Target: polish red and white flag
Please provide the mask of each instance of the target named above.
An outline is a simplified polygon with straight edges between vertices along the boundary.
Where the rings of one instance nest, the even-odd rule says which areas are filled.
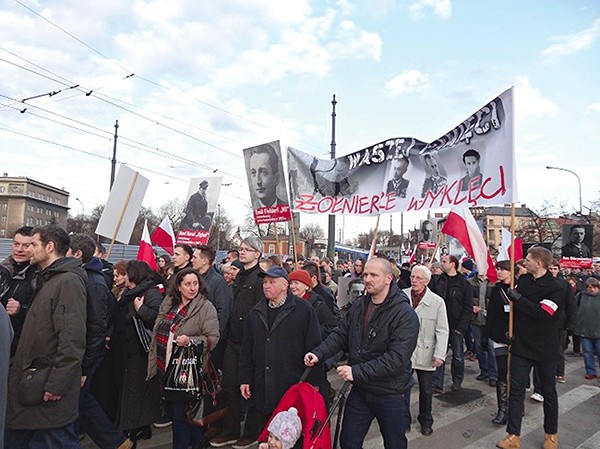
[[[417,251],[417,245],[415,245],[413,250],[410,256],[409,262],[411,265],[416,261]]]
[[[451,236],[457,239],[476,263],[478,272],[487,276],[491,283],[495,283],[497,279],[496,271],[485,241],[473,216],[468,208],[457,208],[451,210],[442,229],[443,233]]]
[[[172,256],[174,252],[175,240],[175,235],[172,227],[171,222],[168,216],[165,216],[159,226],[153,233],[151,237],[151,241],[163,249]]]
[[[499,261],[506,260],[510,260],[512,240],[510,231],[502,227],[501,230],[501,248],[498,255],[497,260]],[[515,238],[514,241],[515,248],[514,255],[514,262],[515,262],[523,258],[522,240],[519,238]]]
[[[146,219],[144,226],[143,232],[139,247],[137,256],[137,260],[143,261],[147,263],[152,269],[156,271],[158,269],[154,252],[151,242],[147,224],[147,220]]]

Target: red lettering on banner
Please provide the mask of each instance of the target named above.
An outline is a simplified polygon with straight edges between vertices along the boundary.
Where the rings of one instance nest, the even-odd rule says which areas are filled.
[[[317,205],[317,211],[320,213],[325,213],[333,207],[334,203],[334,199],[330,196],[326,196],[321,199]],[[323,206],[323,203],[325,203],[328,202],[328,206],[327,207]]]
[[[484,178],[479,185],[479,178],[469,183],[468,189],[466,193],[461,191],[461,183],[457,180],[450,185],[443,188],[436,194],[430,191],[426,192],[425,198],[420,199],[413,197],[409,199],[407,211],[416,210],[420,210],[425,207],[429,208],[448,207],[459,205],[466,201],[472,206],[476,205],[480,199],[490,200],[500,195],[505,195],[507,191],[504,166],[500,165],[498,168],[498,177],[495,178],[490,176]],[[497,189],[495,183],[499,183]]]
[[[299,211],[308,212],[313,212],[315,209],[314,195],[310,194],[300,194],[298,198],[296,198],[295,209]]]
[[[338,198],[327,196],[317,200],[312,194],[301,194],[296,200],[295,205],[295,209],[299,211],[315,211],[322,214],[337,213],[343,213],[363,215],[373,215],[385,211],[393,211],[395,204],[397,198],[395,194],[388,194],[381,192],[382,193],[370,196],[361,196],[355,195],[349,198]]]

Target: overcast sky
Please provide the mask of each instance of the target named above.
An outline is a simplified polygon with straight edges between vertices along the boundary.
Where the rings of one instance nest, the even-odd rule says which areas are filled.
[[[214,174],[225,176],[219,203],[238,223],[244,216],[249,196],[242,156],[242,149],[273,140],[325,158],[331,141],[331,98],[337,96],[337,155],[344,155],[391,137],[408,136],[431,142],[512,85],[516,88],[516,157],[519,201],[538,207],[544,199],[567,203],[569,211],[578,209],[578,190],[574,175],[544,169],[548,165],[571,169],[581,176],[584,205],[598,198],[600,122],[600,4],[597,0],[537,1],[364,0],[360,1],[256,0],[180,1],[3,0],[0,12],[0,171],[11,176],[25,176],[69,190],[74,215],[81,212],[80,198],[87,212],[107,199],[115,120],[119,119],[118,162],[127,163],[151,181],[143,204],[156,208],[171,198],[186,197],[190,178]],[[374,226],[374,219],[345,219],[345,237]],[[424,215],[404,214],[405,231]],[[394,216],[393,229],[400,232],[400,217]],[[316,219],[303,214],[303,223]],[[387,215],[381,226],[390,227]]]

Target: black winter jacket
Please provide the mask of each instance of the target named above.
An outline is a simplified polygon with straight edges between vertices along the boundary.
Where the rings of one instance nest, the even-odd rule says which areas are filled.
[[[240,384],[247,384],[251,386],[252,397],[259,411],[264,414],[271,414],[286,391],[300,380],[305,368],[303,361],[304,355],[322,341],[318,322],[313,308],[305,301],[288,292],[287,297],[270,329],[267,316],[268,301],[264,299],[248,313],[246,327],[240,353],[238,379]],[[306,381],[321,388],[324,382],[323,364],[319,364],[312,369]]]
[[[338,321],[330,309],[326,304],[321,296],[312,291],[307,301],[308,301],[314,309],[319,323],[322,337],[324,339],[337,327]]]
[[[246,316],[259,301],[264,298],[262,286],[262,279],[257,276],[262,270],[257,262],[255,266],[247,270],[242,270],[238,273],[232,286],[234,298],[228,325],[228,340],[236,344],[241,344],[243,337]]]
[[[509,344],[507,336],[509,321],[509,301],[502,295],[501,290],[506,291],[510,285],[499,282],[492,288],[490,295],[490,299],[487,310],[486,323],[484,329],[484,334],[495,342],[503,344]]]
[[[453,332],[457,330],[463,334],[466,332],[473,315],[472,306],[473,308],[473,297],[472,286],[461,274],[457,274],[458,286],[449,288],[450,277],[445,272],[440,275],[433,277],[429,286],[432,291],[444,299],[446,307],[450,331]]]
[[[536,279],[530,274],[523,275],[519,278],[516,289],[523,296],[514,303],[514,342],[511,348],[512,354],[528,359],[540,361],[550,361],[558,359],[559,354],[558,321],[560,310],[564,305],[564,296],[558,283],[549,271],[546,274]]]
[[[16,315],[9,317],[14,331],[14,335],[11,346],[11,356],[14,356],[19,342],[24,321],[35,291],[34,281],[40,270],[38,266],[27,263],[17,264],[11,256],[4,260],[0,265],[0,303],[5,307],[9,298],[13,298],[20,303],[20,310]]]
[[[372,314],[366,336],[363,331],[365,310],[371,299],[369,295],[360,297],[349,309],[345,318],[323,343],[311,351],[323,362],[341,350],[348,352],[348,365],[352,366],[353,386],[375,394],[396,395],[403,394],[412,387],[412,375],[411,356],[416,346],[419,330],[419,320],[410,303],[409,298],[392,282],[387,299],[377,307]]]
[[[106,338],[109,334],[109,313],[115,310],[116,306],[116,300],[108,288],[103,272],[103,266],[99,258],[93,257],[89,262],[82,265],[85,270],[87,275],[86,292],[87,297],[86,342],[86,349],[82,365],[82,372],[84,376],[88,374],[88,370],[98,365],[104,357]]]

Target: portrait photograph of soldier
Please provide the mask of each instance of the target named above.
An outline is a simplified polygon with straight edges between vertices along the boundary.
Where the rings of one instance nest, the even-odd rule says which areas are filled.
[[[409,185],[409,180],[404,177],[409,167],[409,159],[406,157],[401,157],[395,158],[391,161],[390,175],[391,177],[387,183],[386,194],[395,193],[397,197],[406,198],[407,189]]]
[[[193,178],[190,185],[190,189],[188,193],[188,198],[180,226],[180,230],[193,230],[198,231],[200,230],[209,231],[211,227],[222,180],[222,177],[213,177],[211,178]]]
[[[281,158],[281,154],[278,142],[272,142],[243,150],[244,154],[252,202],[253,209],[256,210],[263,207],[272,207],[280,205],[288,205],[287,192],[285,184],[283,168]]]
[[[424,198],[429,190],[433,195],[437,195],[447,184],[447,179],[446,174],[441,165],[438,159],[435,158],[433,154],[424,154],[423,159],[427,176],[426,177],[422,189],[421,197]]]
[[[593,236],[593,226],[586,224],[576,224],[572,225],[563,225],[562,239],[564,244],[561,253],[562,257],[592,258]]]

